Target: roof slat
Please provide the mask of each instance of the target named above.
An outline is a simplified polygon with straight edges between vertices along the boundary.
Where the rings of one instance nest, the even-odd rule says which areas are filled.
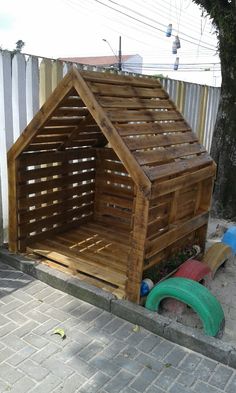
[[[204,153],[206,150],[202,145],[198,143],[193,143],[195,144],[179,145],[175,146],[167,147],[161,150],[159,149],[143,151],[139,151],[133,152],[136,158],[140,165],[152,165],[160,163],[164,161],[169,161],[178,158],[194,154]]]
[[[137,111],[133,110],[107,110],[106,112],[110,120],[115,122],[144,121],[159,121],[174,120],[178,120],[182,119],[182,118],[181,114],[176,111],[170,111],[148,110],[141,110]]]
[[[184,121],[179,121],[177,122],[153,123],[129,124],[116,124],[116,128],[121,136],[127,136],[147,134],[159,134],[173,132],[186,132],[191,130],[190,126]]]
[[[147,135],[139,137],[125,137],[123,138],[130,150],[137,150],[151,148],[166,146],[171,146],[169,145],[188,143],[192,142],[192,143],[197,141],[198,139],[194,133],[190,132],[187,132],[183,133],[178,133],[171,135],[163,135],[147,136]]]
[[[207,165],[213,161],[211,157],[207,154],[204,154],[197,157],[198,158],[188,159],[182,159],[178,161],[172,163],[164,164],[159,166],[153,167],[144,167],[143,165],[143,168],[145,172],[150,179],[152,181],[159,180],[168,176],[179,175],[187,171],[202,167]]]
[[[137,77],[126,75],[119,75],[108,73],[109,72],[104,73],[84,71],[79,72],[85,80],[91,82],[105,83],[109,84],[120,85],[126,85],[142,87],[142,86],[151,87],[161,87],[161,86],[160,82],[156,79],[150,77],[148,78]]]
[[[163,89],[159,88],[148,88],[138,87],[127,85],[122,86],[118,85],[115,86],[110,84],[98,83],[97,84],[93,83],[88,83],[89,86],[92,92],[101,96],[121,97],[125,97],[156,98],[168,98],[168,95]]]
[[[144,108],[151,109],[169,109],[174,108],[174,106],[172,102],[168,100],[164,99],[155,99],[135,98],[137,97],[131,98],[125,98],[127,99],[116,97],[98,97],[98,101],[101,106],[105,108],[115,108],[136,109],[146,109]]]

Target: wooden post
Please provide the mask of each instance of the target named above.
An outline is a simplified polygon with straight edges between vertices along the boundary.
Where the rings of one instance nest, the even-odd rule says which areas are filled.
[[[17,191],[17,187],[18,165],[18,160],[12,160],[8,162],[8,172],[9,194],[9,246],[9,250],[13,252],[17,252],[18,250],[18,210]]]
[[[131,301],[138,303],[140,298],[140,286],[142,278],[145,247],[145,242],[146,238],[148,221],[149,205],[149,201],[143,194],[139,189],[136,195],[135,201],[134,218],[133,233],[131,243],[131,251],[128,258],[127,271],[126,294],[126,298]]]

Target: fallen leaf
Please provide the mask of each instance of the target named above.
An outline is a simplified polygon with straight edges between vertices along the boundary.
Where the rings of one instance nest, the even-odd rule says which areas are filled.
[[[63,341],[66,337],[66,335],[64,329],[60,328],[56,328],[53,333],[53,334],[57,334],[61,336],[61,337]]]
[[[172,364],[171,363],[167,363],[163,365],[165,366],[163,367],[168,368],[172,366]]]
[[[134,325],[136,326],[132,329],[134,331],[132,332],[138,333],[140,331],[140,327],[138,325]]]

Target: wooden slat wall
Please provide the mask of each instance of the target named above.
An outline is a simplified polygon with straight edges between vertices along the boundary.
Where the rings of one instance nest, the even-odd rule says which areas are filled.
[[[172,255],[183,247],[199,244],[203,249],[205,241],[206,229],[211,199],[211,194],[214,181],[215,165],[172,179],[161,181],[156,181],[153,186],[149,210],[147,237],[145,245],[145,258],[144,271],[155,264],[168,259]]]
[[[96,177],[95,206],[94,217],[99,221],[103,221],[114,224],[114,231],[116,226],[126,228],[131,230],[132,226],[133,205],[134,199],[134,184],[123,165],[111,148],[104,148],[102,149],[97,149],[96,168]]]
[[[90,219],[93,214],[94,194],[95,166],[95,150],[89,149],[84,152],[83,149],[77,149],[72,151],[68,150],[58,154],[36,153],[25,153],[20,156],[19,161],[18,206],[18,236],[21,247],[19,248],[24,248],[29,243],[43,237],[47,237],[47,232],[51,233],[68,229],[76,223],[77,225],[81,220]],[[35,157],[38,164],[36,170],[32,163]]]

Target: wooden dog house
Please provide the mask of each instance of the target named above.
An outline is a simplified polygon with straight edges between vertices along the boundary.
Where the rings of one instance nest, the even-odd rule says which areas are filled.
[[[53,265],[69,269],[75,274],[134,302],[138,302],[140,283],[145,270],[166,259],[187,245],[199,244],[204,248],[209,209],[215,172],[215,164],[156,79],[83,71],[72,68],[64,78],[12,147],[8,153],[9,175],[9,249],[14,252],[24,252],[29,251],[41,256]]]

